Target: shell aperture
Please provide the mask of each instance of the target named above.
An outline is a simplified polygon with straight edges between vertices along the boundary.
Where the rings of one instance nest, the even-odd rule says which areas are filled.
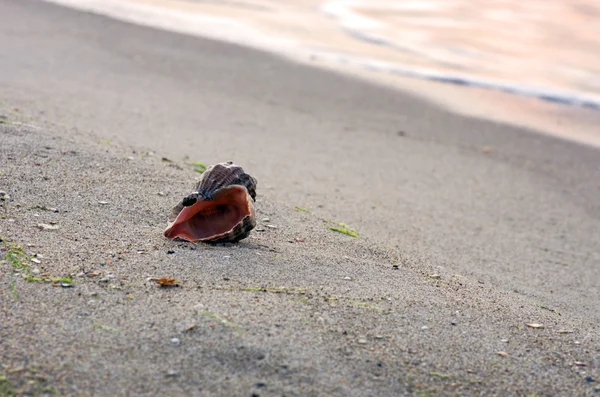
[[[180,238],[188,241],[219,242],[236,242],[248,236],[250,232],[256,225],[254,203],[256,195],[257,180],[245,173],[241,167],[230,162],[216,164],[207,168],[193,193],[185,197],[174,209],[169,221],[171,222],[164,233],[165,237],[173,239]]]

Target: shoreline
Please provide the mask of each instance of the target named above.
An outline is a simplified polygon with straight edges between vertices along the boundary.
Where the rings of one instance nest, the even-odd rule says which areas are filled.
[[[556,137],[600,148],[600,134],[597,127],[600,123],[600,110],[569,103],[558,103],[554,100],[508,92],[501,88],[481,87],[475,81],[466,84],[438,81],[427,73],[421,76],[417,69],[414,73],[409,69],[399,74],[376,65],[370,67],[353,58],[306,49],[292,38],[275,38],[265,32],[261,32],[240,20],[231,19],[219,7],[178,0],[167,2],[163,0],[112,0],[99,2],[95,0],[43,0],[48,2],[98,14],[139,25],[243,46],[290,60],[297,63],[327,70],[361,79],[421,97],[455,113],[529,129],[536,133],[549,134]],[[212,10],[216,15],[199,15],[205,9]],[[345,33],[337,33],[339,42]],[[443,72],[438,78],[444,78]],[[546,95],[552,98],[550,91]]]

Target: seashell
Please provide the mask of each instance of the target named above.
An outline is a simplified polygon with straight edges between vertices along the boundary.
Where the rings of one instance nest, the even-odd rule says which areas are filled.
[[[193,242],[199,241],[215,243],[226,242],[236,242],[248,236],[250,232],[256,225],[254,203],[256,196],[256,179],[245,173],[241,167],[230,162],[214,164],[207,168],[196,186],[195,191],[186,197],[174,208],[169,220],[169,224],[164,233],[165,237],[173,239],[178,238]]]

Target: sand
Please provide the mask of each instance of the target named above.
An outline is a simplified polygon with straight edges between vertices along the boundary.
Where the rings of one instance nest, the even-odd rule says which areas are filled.
[[[0,189],[11,195],[0,223],[3,247],[21,246],[30,266],[17,271],[6,258],[2,263],[0,329],[3,389],[55,389],[60,395],[220,395],[324,395],[487,394],[590,395],[598,386],[598,254],[596,246],[599,225],[598,188],[598,150],[512,127],[459,116],[410,95],[235,46],[141,28],[32,1],[2,2],[0,13],[12,16],[1,26],[0,46],[9,56],[0,66],[1,134]],[[233,159],[259,180],[257,213],[278,229],[266,228],[237,245],[215,246],[172,242],[161,237],[170,208],[191,189],[198,175],[185,164],[184,156],[207,163]],[[23,279],[37,269],[48,277],[72,277],[71,289]],[[358,232],[358,239],[326,229],[324,219],[346,223]],[[163,289],[149,278],[177,277],[180,287]],[[57,223],[58,230],[40,230],[36,225]],[[181,170],[160,158],[175,160]]]
[[[364,236],[355,238],[328,230],[322,218],[275,201],[266,193],[258,195],[257,208],[263,230],[238,244],[219,246],[172,242],[161,235],[169,209],[190,190],[198,175],[183,163],[181,171],[155,154],[125,151],[108,143],[101,144],[40,120],[19,117],[4,106],[1,129],[2,165],[0,181],[10,196],[1,220],[2,255],[15,248],[28,255],[16,269],[7,258],[2,261],[2,300],[1,321],[3,390],[72,395],[207,395],[393,395],[419,393],[470,394],[508,392],[583,395],[595,386],[584,381],[585,376],[597,377],[596,326],[498,289],[482,281],[443,270]],[[46,281],[26,281],[26,277],[71,278],[68,288]],[[180,287],[161,288],[151,279],[174,276]],[[40,230],[39,224],[57,225],[58,230]],[[526,324],[543,323],[544,329],[529,328]]]

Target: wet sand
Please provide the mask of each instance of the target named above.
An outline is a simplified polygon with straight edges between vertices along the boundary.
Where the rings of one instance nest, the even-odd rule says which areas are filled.
[[[0,27],[0,47],[8,56],[0,65],[0,99],[3,103],[0,187],[11,195],[0,232],[28,254],[41,253],[40,268],[54,277],[73,274],[74,289],[27,282],[6,262],[2,263],[1,335],[3,372],[14,387],[27,386],[27,380],[42,375],[49,386],[68,394],[171,394],[348,395],[521,393],[587,395],[598,387],[598,265],[597,239],[600,223],[598,202],[599,158],[597,149],[502,124],[464,117],[408,94],[242,47],[135,26],[38,2],[1,0],[0,13],[9,16]],[[183,165],[185,158],[209,164],[233,159],[259,180],[259,215],[279,227],[238,245],[221,247],[172,243],[161,236],[170,208],[194,184],[195,174],[189,170],[180,171],[159,160],[163,155]],[[324,228],[323,218],[346,223],[359,233],[357,240]],[[170,275],[181,280],[180,289],[161,290],[147,278]],[[40,231],[36,224],[58,222],[59,230]],[[35,205],[59,208],[59,213],[42,211]],[[305,245],[288,242],[295,237],[306,238]]]

